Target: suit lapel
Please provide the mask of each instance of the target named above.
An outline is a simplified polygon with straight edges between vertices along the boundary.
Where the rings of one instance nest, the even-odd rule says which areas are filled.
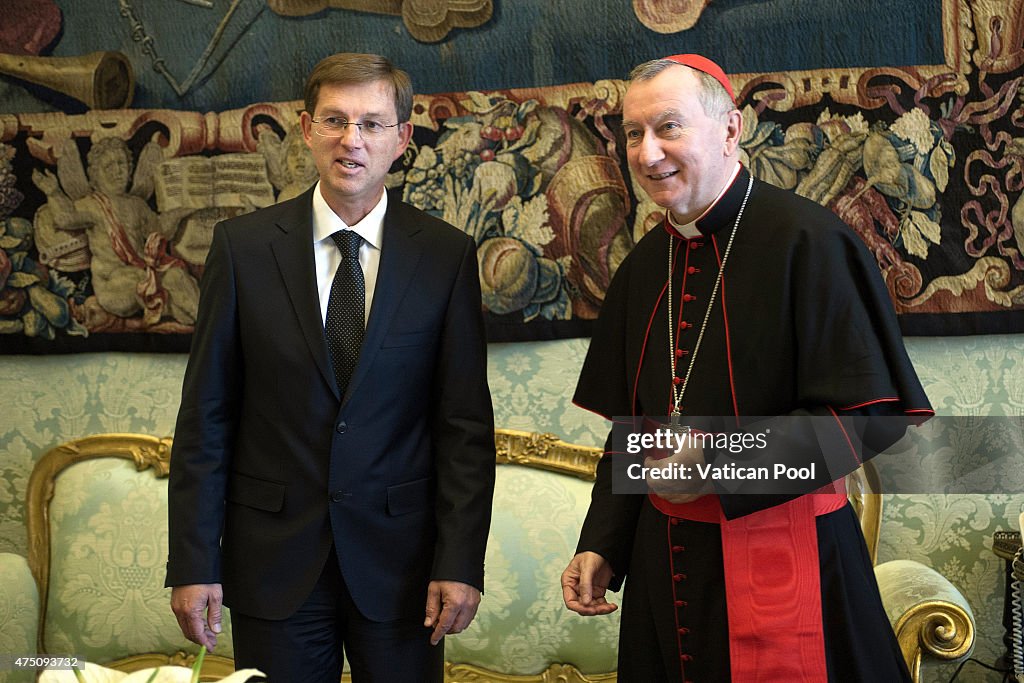
[[[296,314],[302,334],[323,377],[338,398],[339,393],[330,360],[319,303],[313,251],[312,218],[312,189],[288,202],[288,209],[276,223],[282,233],[270,243],[278,264],[281,276]]]
[[[345,400],[351,395],[368,373],[400,302],[411,282],[423,250],[414,236],[421,230],[407,208],[394,194],[388,197],[388,207],[384,218],[382,250],[368,323],[358,363],[348,387]]]

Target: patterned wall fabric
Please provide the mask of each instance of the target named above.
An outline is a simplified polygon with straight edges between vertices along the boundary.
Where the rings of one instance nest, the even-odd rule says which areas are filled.
[[[23,500],[29,473],[37,457],[56,444],[91,433],[123,431],[164,435],[172,433],[185,363],[185,356],[132,354],[86,354],[74,356],[0,357],[0,394],[6,397],[5,411],[0,412],[0,550],[26,554]],[[1002,563],[990,552],[993,532],[1013,527],[1024,502],[1022,496],[888,496],[878,561],[904,558],[918,560],[948,576],[970,601],[979,625],[977,656],[991,664],[1003,650],[1001,618],[1003,594]],[[587,345],[586,339],[492,345],[490,349],[490,380],[497,423],[503,427],[552,432],[569,441],[589,445],[602,445],[607,429],[604,421],[571,405],[571,396]],[[1024,385],[1024,336],[986,336],[963,338],[909,338],[906,344],[925,388],[941,415],[981,415],[1020,414]],[[575,539],[566,538],[564,529],[555,535],[540,533],[536,550],[555,567],[555,555],[568,554]],[[558,507],[558,499],[540,499],[534,504]],[[467,642],[464,647],[497,647],[495,643]],[[948,680],[951,670],[934,674],[933,681]],[[986,680],[977,667],[967,666],[981,680]],[[501,570],[501,558],[495,558],[496,570]],[[567,524],[577,531],[578,520]]]

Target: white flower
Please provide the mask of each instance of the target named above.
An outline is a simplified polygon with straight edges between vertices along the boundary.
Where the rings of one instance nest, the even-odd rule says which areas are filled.
[[[850,128],[851,133],[858,134],[862,134],[866,135],[869,131],[868,123],[864,118],[861,112],[857,112],[854,116],[843,117],[843,119]]]
[[[40,676],[39,683],[189,683],[193,680],[193,672],[191,668],[179,666],[164,666],[136,671],[131,674],[86,662],[84,671],[78,672],[67,670],[45,669]],[[252,677],[265,675],[255,669],[245,669],[237,671],[222,679],[220,683],[245,683]]]
[[[900,116],[890,127],[891,132],[914,145],[919,154],[927,154],[934,145],[934,139],[931,127],[931,123],[927,116],[921,109],[915,108]]]
[[[84,671],[76,672],[72,670],[64,670],[46,669],[40,675],[37,683],[78,683],[79,677],[87,683],[116,683],[122,681],[127,677],[126,673],[103,667],[90,663],[85,663]]]
[[[120,683],[191,683],[193,673],[191,669],[179,666],[163,666],[161,667],[145,669],[134,672],[122,679]]]
[[[119,683],[190,683],[194,680],[192,669],[180,666],[162,666],[155,668],[145,669],[134,672],[121,679]],[[254,676],[264,676],[257,669],[243,669],[235,672],[224,678],[220,679],[221,683],[244,683]],[[85,680],[89,683],[89,679]]]

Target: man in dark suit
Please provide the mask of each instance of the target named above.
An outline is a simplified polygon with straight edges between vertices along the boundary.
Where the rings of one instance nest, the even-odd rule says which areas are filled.
[[[315,187],[294,199],[223,223],[216,228],[203,279],[200,305],[176,429],[171,468],[168,585],[173,586],[171,606],[186,637],[210,648],[216,644],[222,602],[232,609],[236,666],[260,668],[275,683],[339,680],[343,648],[356,681],[441,681],[444,635],[461,632],[474,617],[480,598],[494,478],[493,416],[486,379],[486,352],[474,241],[464,233],[386,194],[385,175],[410,143],[412,93],[408,75],[377,55],[337,54],[317,64],[306,83],[302,130],[321,176]]]

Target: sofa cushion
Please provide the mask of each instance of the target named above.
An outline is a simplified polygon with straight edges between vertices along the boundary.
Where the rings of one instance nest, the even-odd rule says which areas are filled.
[[[446,640],[446,659],[452,662],[467,662],[507,674],[537,674],[556,662],[573,664],[586,675],[615,671],[619,612],[603,617],[584,618],[567,610],[563,603],[559,577],[573,555],[581,526],[589,506],[592,483],[570,476],[517,465],[501,465],[497,469],[492,521],[485,562],[486,590],[476,619],[464,633]],[[617,602],[620,596],[612,594],[612,602]]]
[[[0,553],[0,653],[19,655],[30,655],[36,652],[35,646],[38,624],[37,619],[39,602],[37,589],[26,559],[20,555],[9,553]],[[28,683],[34,680],[34,671],[0,670],[0,683]]]

